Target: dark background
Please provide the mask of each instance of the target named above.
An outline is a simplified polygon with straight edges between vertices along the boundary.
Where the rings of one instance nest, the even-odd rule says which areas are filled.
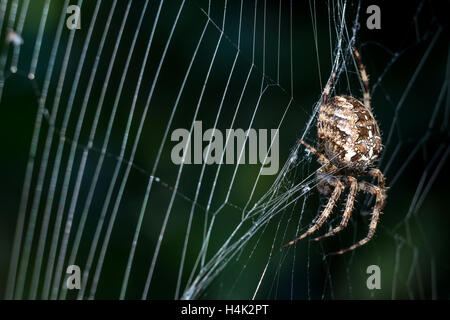
[[[440,104],[439,95],[449,73],[448,1],[357,2],[349,1],[346,8],[347,40],[351,37],[356,11],[360,8],[356,42],[371,79],[373,107],[385,139],[393,132],[380,163],[390,188],[386,207],[375,238],[366,246],[344,256],[324,258],[324,254],[347,246],[366,232],[367,218],[356,213],[371,209],[364,197],[359,197],[351,227],[338,237],[319,244],[304,242],[286,252],[276,248],[269,259],[272,243],[278,248],[295,236],[302,199],[289,211],[284,211],[253,237],[249,244],[210,285],[200,298],[252,298],[267,261],[271,262],[256,298],[300,299],[431,298],[449,299],[449,265],[448,254],[450,219],[448,205],[448,122],[450,94],[447,88]],[[220,45],[198,114],[204,129],[212,127],[238,46],[240,53],[218,127],[221,131],[229,127],[246,78],[254,61],[254,67],[233,128],[247,128],[259,96],[262,72],[266,75],[265,84],[276,83],[263,96],[252,128],[276,128],[292,96],[294,100],[280,129],[280,167],[288,160],[292,148],[304,130],[331,70],[332,54],[330,43],[336,45],[336,7],[326,2],[294,2],[292,13],[292,88],[291,73],[289,2],[282,1],[280,68],[277,68],[278,2],[257,2],[257,14],[255,52],[253,56],[253,19],[255,3],[244,1],[241,36],[239,40],[239,1],[228,1],[224,38]],[[184,7],[157,82],[150,108],[111,239],[96,298],[117,298],[139,211],[160,142],[188,65],[207,19],[208,3],[204,1],[188,1]],[[31,2],[22,36],[24,40],[17,74],[5,73],[5,87],[0,106],[0,217],[0,293],[5,291],[10,257],[34,121],[62,4],[52,2],[35,81],[27,78],[43,1]],[[77,263],[84,265],[114,167],[117,163],[124,131],[143,58],[157,10],[157,4],[152,2],[146,14],[119,105],[104,166],[92,206]],[[194,198],[201,166],[187,166],[182,177],[148,298],[173,298],[188,215]],[[170,162],[170,150],[173,145],[168,140],[156,174],[163,182],[154,187],[146,214],[126,298],[139,299],[179,168]],[[189,128],[220,33],[211,22],[208,27],[171,128]],[[144,1],[133,1],[107,94],[102,115],[86,171],[87,177],[93,174],[122,72]],[[239,221],[258,172],[258,166],[243,165],[239,170],[228,204],[221,212],[211,245],[211,253],[220,246]],[[143,85],[130,135],[133,139],[180,2],[167,0],[163,5],[143,77]],[[99,77],[95,81],[75,161],[76,170],[87,138],[123,13],[127,2],[119,1],[99,66]],[[95,2],[88,1],[82,7],[82,29],[76,33],[57,119],[55,145],[77,66]],[[197,204],[183,282],[187,280],[202,239],[204,212],[215,171],[208,166]],[[94,47],[88,51],[68,130],[63,162],[67,159],[79,111],[104,25],[100,22],[93,32]],[[338,94],[361,95],[353,63],[349,60],[335,89]],[[222,205],[235,166],[225,166],[219,178],[213,208]],[[382,271],[382,289],[371,293],[365,286],[367,265],[378,264]],[[367,5],[376,3],[381,7],[382,30],[368,30],[365,26]],[[309,193],[301,224],[304,229],[317,212],[320,200],[315,190]],[[63,48],[58,53],[46,108],[52,111],[58,74],[63,62]],[[318,166],[313,162],[300,161],[298,171],[289,176],[290,182],[301,181]],[[210,17],[217,26],[221,27],[224,1],[212,1]],[[249,208],[270,187],[276,176],[264,176],[261,180]],[[48,120],[44,120],[36,163],[39,164],[48,127]],[[105,21],[110,5],[106,0],[97,20]],[[87,178],[83,183],[79,202],[83,204],[89,185]],[[266,50],[263,57],[264,5],[266,5]],[[60,46],[67,44],[69,32],[65,29]],[[7,52],[9,63],[12,51],[3,43],[1,52]],[[314,127],[306,136],[307,141],[314,142]],[[37,227],[38,231],[44,209],[41,203]],[[36,230],[30,264],[38,241]],[[57,200],[62,188],[59,180],[55,195]],[[54,158],[57,149],[53,146],[49,159]],[[52,168],[50,164],[46,180],[47,187]],[[80,220],[76,213],[73,232]],[[124,159],[130,157],[130,141]],[[289,221],[286,233],[277,231],[280,224],[283,231]],[[124,173],[125,162],[121,167],[120,176]],[[49,227],[54,224],[54,212]]]

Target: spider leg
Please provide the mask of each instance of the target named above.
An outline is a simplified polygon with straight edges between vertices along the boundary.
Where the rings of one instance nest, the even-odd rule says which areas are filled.
[[[346,227],[350,218],[353,209],[354,203],[355,198],[358,190],[358,181],[353,177],[348,177],[348,179],[350,183],[350,190],[348,195],[346,204],[342,219],[339,225],[329,232],[321,236],[315,238],[312,240],[316,241],[332,236],[339,232]]]
[[[331,255],[335,255],[342,254],[349,251],[353,250],[365,244],[370,241],[375,233],[380,214],[381,214],[381,209],[383,208],[386,196],[385,189],[375,186],[366,182],[359,182],[358,186],[360,190],[376,195],[376,201],[375,205],[373,209],[372,216],[369,226],[369,230],[367,236],[361,240],[351,246],[347,248],[331,254]]]
[[[384,176],[380,170],[375,168],[369,171],[369,175],[373,177],[377,178],[379,187],[382,189],[385,189],[385,180]]]
[[[286,244],[285,247],[292,245],[298,241],[304,238],[310,234],[314,232],[322,226],[329,216],[337,200],[338,200],[343,189],[343,184],[339,180],[335,179],[334,182],[334,190],[326,206],[314,224],[310,226],[308,230],[295,239]]]
[[[328,101],[330,94],[331,91],[335,80],[337,75],[336,72],[333,72],[331,79],[330,79],[325,88],[323,92],[323,95],[322,104],[326,104]]]
[[[364,104],[370,111],[371,109],[371,102],[370,104],[371,99],[369,85],[369,78],[366,72],[365,66],[362,62],[361,56],[356,48],[353,48],[354,52],[358,66],[360,75],[361,75],[361,79],[363,83],[363,92]]]
[[[317,161],[322,165],[327,167],[331,169],[329,170],[337,171],[337,169],[324,155],[319,152],[313,147],[304,141],[300,139],[299,142],[305,146],[309,151],[317,157]]]

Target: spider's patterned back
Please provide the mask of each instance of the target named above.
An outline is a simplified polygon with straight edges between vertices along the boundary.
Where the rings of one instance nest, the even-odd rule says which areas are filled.
[[[337,167],[359,172],[363,172],[372,166],[382,149],[382,142],[379,127],[371,111],[365,105],[355,98],[343,95],[330,98],[327,103],[323,104],[320,109],[318,121],[318,138],[319,150],[325,153],[326,157]]]

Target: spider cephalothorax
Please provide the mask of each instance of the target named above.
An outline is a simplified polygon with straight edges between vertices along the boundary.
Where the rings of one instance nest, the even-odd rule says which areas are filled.
[[[373,167],[382,149],[382,142],[379,127],[372,113],[370,104],[369,81],[357,49],[353,50],[359,66],[361,78],[364,85],[364,103],[352,97],[343,95],[329,98],[329,94],[337,74],[333,73],[332,78],[325,88],[317,122],[318,132],[318,146],[317,150],[301,140],[300,141],[307,149],[315,155],[322,167],[317,170],[318,190],[323,194],[329,196],[328,203],[313,225],[304,233],[286,245],[289,246],[311,234],[321,227],[327,219],[345,187],[350,187],[341,223],[332,230],[324,235],[313,240],[319,240],[333,235],[342,230],[348,224],[358,190],[375,195],[376,199],[367,236],[363,239],[346,249],[340,250],[335,254],[341,254],[365,244],[372,238],[375,232],[377,223],[386,198],[386,189],[383,175],[379,169]],[[370,176],[378,179],[378,187],[365,181],[358,181],[354,176]]]

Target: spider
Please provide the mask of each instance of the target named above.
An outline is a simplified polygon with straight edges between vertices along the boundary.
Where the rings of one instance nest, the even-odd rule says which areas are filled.
[[[375,233],[378,221],[385,203],[386,195],[385,179],[382,173],[374,164],[382,149],[382,142],[379,127],[373,115],[370,103],[369,80],[358,51],[354,48],[354,52],[363,86],[363,102],[353,97],[344,95],[330,97],[330,92],[336,77],[335,71],[324,91],[317,122],[318,134],[318,142],[317,149],[303,141],[299,140],[317,159],[321,166],[317,171],[316,175],[318,182],[317,188],[320,193],[329,197],[328,202],[323,210],[314,223],[309,227],[307,231],[285,245],[286,247],[291,245],[313,233],[323,225],[330,215],[334,206],[345,188],[349,186],[349,190],[343,215],[340,224],[326,234],[313,239],[317,241],[335,235],[347,226],[354,206],[354,202],[358,191],[362,191],[376,196],[376,201],[372,211],[368,234],[361,240],[347,248],[332,254],[342,254],[359,247],[371,240]],[[355,176],[369,176],[377,179],[378,186],[364,181],[358,181]]]

